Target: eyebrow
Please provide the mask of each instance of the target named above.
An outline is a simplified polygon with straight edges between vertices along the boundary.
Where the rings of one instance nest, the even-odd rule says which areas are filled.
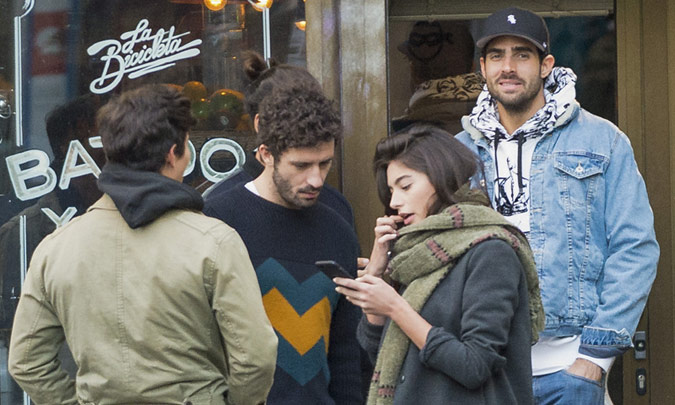
[[[402,181],[407,178],[412,177],[408,174],[404,174],[399,177],[394,181],[393,185],[397,185]]]
[[[525,46],[515,46],[511,48],[512,53],[521,52],[525,52],[534,53],[535,51],[531,47]],[[488,49],[485,54],[496,53],[503,54],[507,51],[503,48],[488,48]]]
[[[330,158],[324,159],[319,161],[311,160],[290,160],[289,163],[293,165],[305,165],[310,164],[308,165],[315,164],[320,164],[329,162],[334,160],[334,156]]]

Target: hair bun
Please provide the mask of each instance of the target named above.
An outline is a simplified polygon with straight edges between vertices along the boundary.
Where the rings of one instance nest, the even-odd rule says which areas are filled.
[[[244,72],[248,78],[252,81],[256,80],[267,70],[272,67],[277,65],[277,61],[270,59],[269,68],[267,63],[264,59],[262,55],[254,51],[245,51],[242,53],[243,67]]]

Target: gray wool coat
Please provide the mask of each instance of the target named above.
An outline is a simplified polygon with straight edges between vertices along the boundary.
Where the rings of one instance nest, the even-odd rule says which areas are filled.
[[[531,335],[527,285],[522,267],[515,252],[506,242],[499,240],[487,240],[475,246],[465,253],[446,277],[434,291],[419,314],[433,326],[421,351],[411,342],[402,367],[394,397],[394,404],[533,404],[531,378]],[[364,316],[358,328],[358,340],[374,362],[387,324],[383,326],[371,325]]]

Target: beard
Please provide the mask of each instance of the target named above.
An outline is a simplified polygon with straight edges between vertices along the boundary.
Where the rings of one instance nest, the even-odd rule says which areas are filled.
[[[277,191],[280,197],[291,207],[297,209],[308,208],[314,205],[318,200],[318,194],[316,199],[306,199],[299,197],[299,193],[310,192],[318,192],[322,189],[309,186],[299,189],[294,193],[293,188],[289,181],[281,175],[275,167],[272,178]]]
[[[488,82],[488,89],[492,97],[503,106],[504,109],[512,113],[521,113],[529,110],[538,95],[543,83],[543,79],[538,78],[538,79],[528,82],[514,75],[515,76],[502,75],[497,80],[492,83]],[[503,94],[497,90],[498,86],[494,84],[503,79],[519,79],[523,84],[523,91],[519,94],[515,95]]]

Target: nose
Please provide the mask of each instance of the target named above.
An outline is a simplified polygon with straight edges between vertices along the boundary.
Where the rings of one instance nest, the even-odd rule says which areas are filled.
[[[501,70],[504,72],[512,72],[513,70],[513,66],[512,61],[510,57],[503,57],[502,60]]]
[[[400,194],[396,191],[392,191],[389,207],[393,209],[398,211],[401,207],[402,206],[402,202],[400,196]]]
[[[307,183],[314,188],[322,188],[325,178],[320,167],[317,165],[309,169],[307,176]]]

